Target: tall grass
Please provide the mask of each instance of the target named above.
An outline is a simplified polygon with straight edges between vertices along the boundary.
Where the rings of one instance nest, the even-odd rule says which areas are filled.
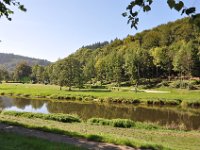
[[[96,118],[92,118],[88,120],[88,123],[102,125],[107,125],[115,127],[128,128],[133,127],[135,126],[135,122],[131,120],[127,119],[114,119],[108,120],[110,119]]]
[[[146,129],[152,130],[157,129],[162,129],[162,127],[156,124],[151,123],[147,123],[137,122],[127,119],[112,119],[96,118],[92,118],[87,120],[88,123],[94,125],[104,125],[116,127],[125,128],[129,128]]]
[[[70,123],[75,122],[81,122],[81,120],[78,116],[66,114],[47,114],[37,113],[25,112],[9,111],[2,111],[1,114],[6,115],[14,116],[19,117],[34,118],[39,118],[47,120],[52,120],[60,122]]]

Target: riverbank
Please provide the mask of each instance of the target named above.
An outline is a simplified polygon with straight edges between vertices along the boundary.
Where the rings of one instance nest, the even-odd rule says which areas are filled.
[[[151,91],[159,91],[157,92],[136,92],[122,88],[118,91],[112,91],[105,89],[81,89],[83,90],[75,89],[72,91],[68,91],[67,88],[63,88],[61,91],[59,86],[52,85],[30,84],[21,84],[5,83],[0,85],[0,95],[6,95],[18,97],[37,99],[72,100],[86,101],[103,102],[123,103],[134,104],[156,105],[160,106],[164,105],[177,106],[200,107],[200,90],[173,89],[167,88],[151,89]]]
[[[117,144],[122,145],[127,145],[136,148],[146,148],[164,150],[174,149],[179,150],[186,149],[197,150],[200,146],[200,135],[199,131],[194,131],[172,130],[160,128],[139,128],[135,127],[127,128],[123,128],[115,127],[107,125],[103,126],[102,125],[92,124],[87,122],[75,123],[66,123],[38,118],[29,118],[20,116],[16,116],[0,114],[0,122],[22,126],[27,128],[40,130],[50,132],[68,135],[68,136],[81,138],[85,138],[89,140],[101,142],[105,142]]]

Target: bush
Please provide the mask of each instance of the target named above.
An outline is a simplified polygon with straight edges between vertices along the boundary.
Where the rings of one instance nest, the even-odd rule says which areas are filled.
[[[52,120],[60,122],[70,123],[75,122],[81,122],[81,119],[80,121],[79,117],[73,115],[65,114],[46,114],[38,113],[24,112],[8,111],[2,111],[3,116],[4,115],[7,115],[19,117],[32,118],[39,118],[47,120]]]
[[[87,122],[91,124],[102,125],[107,125],[115,127],[128,128],[133,127],[135,126],[135,122],[131,120],[127,119],[111,119],[95,118],[91,118],[90,120],[89,118]]]
[[[112,122],[111,123],[113,127],[129,128],[135,126],[135,122],[131,120],[127,119],[114,119],[110,121]]]
[[[195,90],[196,89],[195,84],[197,84],[193,81],[183,81],[177,80],[179,81],[175,81],[171,83],[170,82],[170,87],[175,88],[180,88],[184,89]]]

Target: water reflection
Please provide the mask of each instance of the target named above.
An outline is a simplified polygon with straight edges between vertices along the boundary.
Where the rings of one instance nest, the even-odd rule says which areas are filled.
[[[21,99],[17,99],[5,97],[0,97],[0,109],[23,111],[33,112],[50,113],[57,113],[76,114],[85,120],[89,118],[95,117],[108,118],[108,119],[115,118],[123,118],[135,120],[135,121],[158,122],[163,125],[177,125],[182,124],[188,129],[200,129],[200,111],[197,109],[191,109],[186,111],[182,109],[178,108],[159,107],[149,107],[139,106],[120,104],[110,104],[102,103],[104,104],[92,103],[70,102],[54,102],[39,100]]]

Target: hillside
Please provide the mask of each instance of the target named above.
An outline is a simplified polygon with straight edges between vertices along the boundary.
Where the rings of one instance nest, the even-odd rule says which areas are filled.
[[[32,66],[33,65],[38,64],[44,66],[46,66],[50,64],[52,62],[50,62],[46,60],[39,59],[27,57],[23,56],[17,55],[12,54],[0,53],[0,65],[2,65],[6,67],[9,71],[13,71],[16,66],[17,63],[25,61],[26,62],[30,65]]]
[[[51,75],[52,82],[62,85],[75,85],[90,82],[94,83],[95,82],[100,81],[100,83],[115,83],[119,85],[123,82],[128,82],[131,84],[140,83],[146,80],[150,81],[152,79],[178,79],[183,80],[192,77],[200,77],[200,32],[198,27],[193,25],[187,17],[176,21],[161,25],[149,30],[146,30],[133,36],[129,35],[123,39],[117,39],[105,44],[98,43],[83,47],[79,49],[74,53],[62,60],[58,61],[51,66],[50,70],[52,70]],[[68,72],[70,67],[72,72]]]

